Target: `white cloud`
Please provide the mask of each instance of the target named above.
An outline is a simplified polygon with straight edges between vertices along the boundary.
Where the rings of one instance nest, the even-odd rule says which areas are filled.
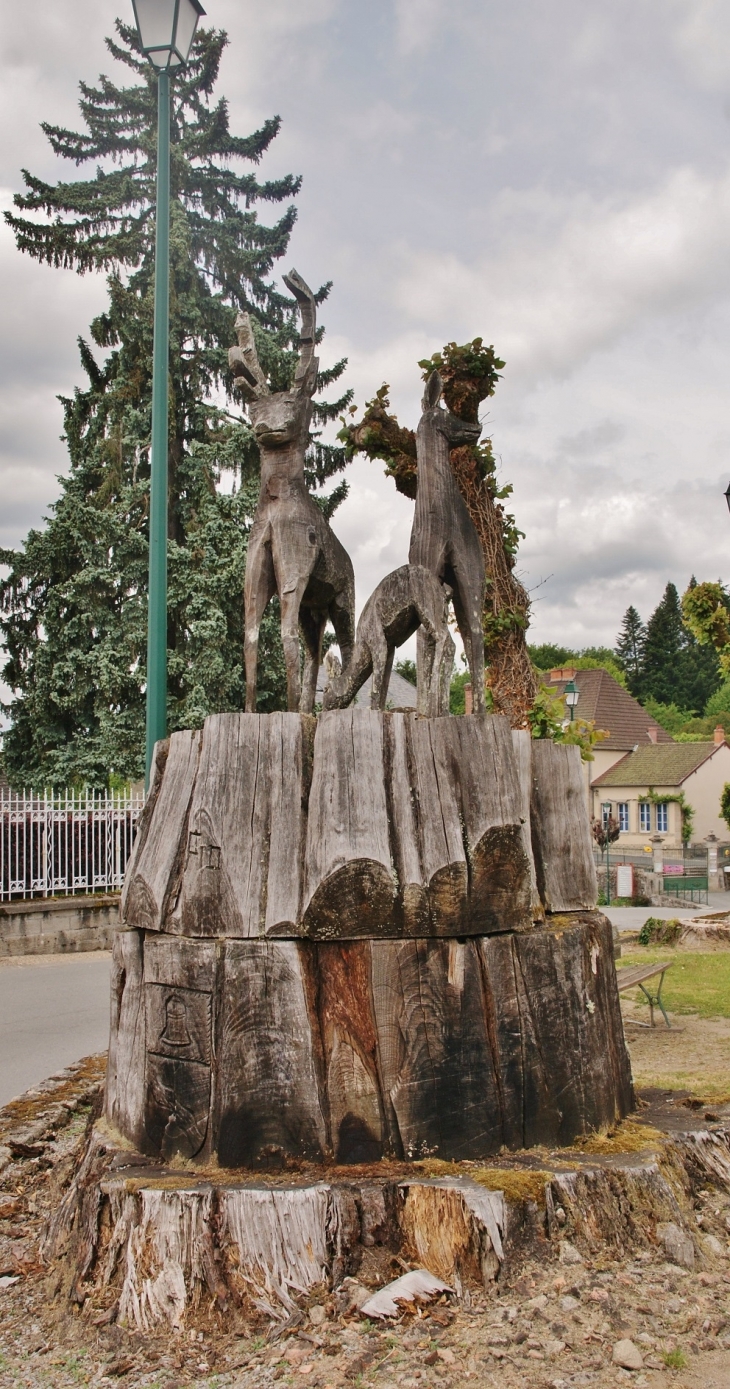
[[[650,316],[681,308],[730,287],[730,170],[712,179],[686,167],[674,171],[659,188],[632,198],[611,198],[598,202],[581,195],[566,201],[557,230],[555,199],[527,195],[519,231],[469,265],[454,254],[442,255],[426,249],[412,252],[397,285],[398,302],[412,321],[430,324],[452,317],[467,336],[488,322],[489,333],[522,381],[573,370],[588,354],[611,343]],[[512,193],[505,198],[512,227],[517,220],[518,200]]]
[[[449,12],[453,7],[453,0],[451,4],[446,4],[444,0],[395,0],[396,30],[397,44],[400,52],[407,55],[420,52],[430,47],[445,23]]]
[[[724,0],[675,0],[674,8],[679,17],[673,35],[674,43],[679,54],[689,65],[694,77],[701,85],[710,89],[725,89],[730,75],[730,13]]]

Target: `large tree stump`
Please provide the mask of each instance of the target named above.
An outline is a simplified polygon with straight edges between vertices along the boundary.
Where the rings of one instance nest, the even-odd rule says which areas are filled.
[[[348,1163],[425,1157],[474,1158],[538,1143],[560,1144],[625,1115],[633,1100],[621,1025],[609,922],[595,911],[596,881],[577,748],[533,743],[498,716],[419,718],[411,714],[352,709],[312,717],[293,714],[212,716],[201,732],[176,734],[157,751],[155,778],[127,876],[122,905],[124,928],[115,944],[106,1115],[114,1127],[150,1157],[262,1168],[297,1158]]]
[[[473,1158],[540,1143],[568,1143],[577,1135],[617,1120],[631,1108],[631,1080],[621,1027],[609,922],[597,912],[546,929],[478,938],[319,942],[297,941],[201,941],[133,931],[120,933],[114,947],[112,1037],[106,1103],[107,1119],[145,1153],[164,1158],[218,1159],[225,1166],[267,1167],[298,1155],[315,1161],[366,1162],[391,1157]]]

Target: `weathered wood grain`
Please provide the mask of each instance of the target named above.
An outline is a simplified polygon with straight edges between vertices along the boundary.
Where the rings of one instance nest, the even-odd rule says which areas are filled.
[[[529,862],[524,851],[521,817],[521,800],[519,779],[508,720],[502,716],[473,715],[469,718],[441,720],[451,744],[451,767],[459,792],[460,808],[469,865],[469,915],[471,932],[480,934],[495,931],[531,929]]]
[[[466,930],[469,874],[460,811],[461,807],[452,771],[450,739],[447,730],[451,720],[424,720],[404,715],[395,715],[407,721],[407,736],[410,742],[414,800],[417,807],[419,844],[422,879],[428,897],[430,930],[438,930],[444,934],[461,934]]]
[[[547,740],[532,740],[532,759],[531,830],[538,887],[541,899],[548,912],[572,911],[595,906],[597,899],[597,882],[579,748],[574,745],[557,744]]]
[[[484,938],[479,944],[488,990],[494,1002],[494,1034],[497,1046],[496,1067],[502,1079],[504,1098],[519,1097],[518,1102],[505,1102],[505,1116],[511,1120],[505,1142],[510,1146],[569,1144],[578,1135],[613,1123],[633,1108],[631,1073],[623,1033],[613,957],[611,924],[600,912],[557,918],[548,929],[501,938]],[[513,1122],[520,1117],[519,1131]]]
[[[126,873],[121,905],[122,920],[128,925],[147,930],[162,930],[171,896],[175,893],[185,851],[188,813],[197,770],[201,737],[199,730],[185,730],[171,735],[166,757],[164,745],[157,745],[153,790],[145,809],[134,855]]]
[[[306,962],[300,945],[290,941],[227,942],[216,1044],[219,1073],[216,1114],[216,1150],[222,1166],[280,1165],[288,1155],[320,1159],[329,1149],[327,1128],[320,1089],[322,1082],[318,1027],[305,972]]]
[[[631,1080],[618,1003],[610,923],[598,912],[564,916],[543,930],[467,938],[339,941],[203,941],[132,932],[116,944],[112,1028],[107,1116],[118,1129],[149,1155],[215,1157],[223,1166],[276,1167],[295,1157],[351,1163],[432,1155],[452,1159],[484,1157],[503,1148],[564,1144],[625,1114],[632,1106]]]
[[[457,1157],[477,1156],[501,1147],[502,1130],[475,943],[470,940],[428,941],[372,942],[372,991],[385,1095],[393,1108],[400,1147],[405,1158],[419,1158],[435,1153]]]
[[[386,933],[393,918],[397,895],[397,884],[391,857],[383,756],[383,714],[378,711],[350,709],[325,713],[318,719],[314,745],[314,762],[306,838],[303,923],[307,934],[321,937],[376,936]]]
[[[194,941],[163,936],[150,936],[144,946],[145,1035],[146,1043],[144,1150],[168,1160],[176,1156],[192,1158],[201,1152],[208,1136],[212,1078],[213,1008],[217,990],[217,968],[216,947],[212,942]]]
[[[136,930],[116,931],[113,943],[110,988],[110,1032],[105,1099],[105,1114],[111,1125],[125,1135],[139,1147],[144,1143],[144,1090],[146,1042],[143,976],[143,934]]]
[[[316,722],[307,716],[281,713],[256,716],[225,714],[208,717],[202,733],[172,735],[165,765],[162,760],[129,873],[122,909],[125,924],[188,937],[252,939],[257,937],[338,939],[472,934],[530,928],[530,865],[525,853],[519,778],[508,725],[502,717],[420,718],[411,713],[350,709],[326,712]]]
[[[530,876],[530,905],[533,921],[543,920],[545,915],[538,888],[532,843],[531,816],[532,770],[532,738],[529,729],[518,729],[512,728],[512,738],[519,788],[523,846],[528,860]]]
[[[317,1013],[324,1051],[325,1081],[329,1112],[331,1150],[338,1162],[370,1162],[379,1160],[391,1148],[379,1074],[378,1039],[371,1003],[370,974],[371,947],[368,941],[320,943],[316,951]]]
[[[254,717],[226,714],[210,716],[204,725],[199,769],[190,807],[187,848],[179,893],[169,920],[169,929],[193,936],[250,938],[266,934],[297,934],[302,886],[301,873],[310,755],[307,744],[313,732],[313,720],[294,714],[276,713]]]

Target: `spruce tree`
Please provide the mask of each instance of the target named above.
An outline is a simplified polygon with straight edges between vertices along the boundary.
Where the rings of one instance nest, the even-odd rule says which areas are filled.
[[[662,598],[647,624],[640,678],[641,694],[663,704],[675,704],[680,708],[698,714],[702,712],[710,696],[720,684],[719,664],[716,653],[709,647],[700,647],[695,638],[683,625],[679,596],[675,584],[668,583]]]
[[[630,693],[637,698],[641,693],[641,676],[646,636],[646,629],[636,608],[631,604],[625,613],[616,642],[615,654],[626,675]]]
[[[136,30],[117,22],[117,38],[106,42],[111,55],[132,73],[132,86],[119,86],[103,75],[96,86],[81,85],[82,133],[44,124],[53,151],[77,164],[93,163],[93,177],[50,185],[24,170],[25,189],[6,218],[22,251],[53,266],[108,273],[109,302],[79,346],[88,384],[62,403],[71,468],[45,527],[31,532],[22,550],[0,552],[11,573],[0,587],[1,627],[8,654],[4,675],[14,694],[3,750],[7,772],[16,783],[59,784],[137,777],[143,769],[143,749],[156,149],[156,77],[139,50]],[[296,361],[298,323],[294,302],[272,285],[271,268],[287,251],[299,178],[260,182],[254,172],[280,128],[276,117],[246,138],[230,133],[226,99],[212,100],[226,34],[200,29],[187,67],[173,82],[171,170],[168,714],[169,729],[199,725],[208,711],[241,708],[244,700],[242,593],[247,535],[258,488],[258,453],[250,430],[231,400],[226,348],[234,343],[235,312],[246,308],[254,318],[260,360],[274,390],[289,386]],[[263,620],[259,673],[259,708],[285,707],[285,689],[275,604]],[[316,435],[309,456],[309,485],[321,486],[345,465],[343,450],[324,446]],[[350,401],[349,392],[332,404],[314,405],[319,424],[336,417]],[[258,221],[257,204],[288,205],[271,227]],[[321,501],[329,515],[346,492],[343,482]],[[321,389],[339,378],[345,362],[320,375]]]

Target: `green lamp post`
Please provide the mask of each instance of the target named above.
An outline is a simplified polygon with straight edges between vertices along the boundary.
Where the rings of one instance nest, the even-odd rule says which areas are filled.
[[[571,722],[573,721],[575,708],[578,702],[579,696],[579,692],[572,678],[566,685],[564,692],[565,702],[569,710],[569,718]]]
[[[170,143],[170,76],[188,60],[199,17],[206,12],[198,0],[132,0],[142,50],[158,73],[158,113],[153,364],[149,546],[148,628],[146,708],[146,782],[148,786],[155,742],[166,736],[167,664],[167,539],[168,461]]]

